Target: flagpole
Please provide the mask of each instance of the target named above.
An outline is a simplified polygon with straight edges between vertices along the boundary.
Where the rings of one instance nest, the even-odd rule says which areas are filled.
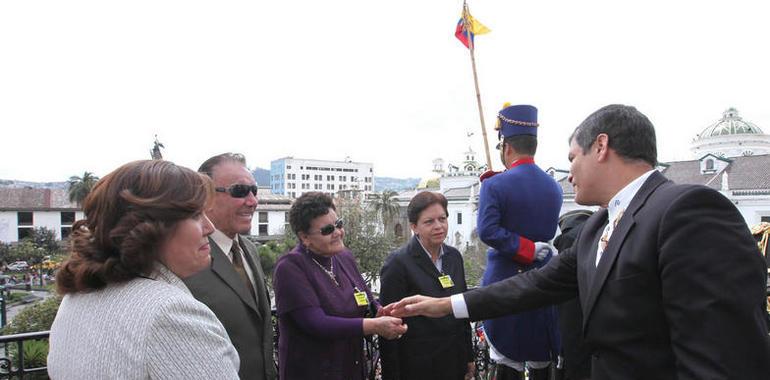
[[[478,108],[483,139],[487,166],[487,170],[493,170],[492,166],[490,153],[483,112],[477,74],[474,51],[475,50],[475,46],[470,34],[471,27],[468,19],[469,9],[468,11],[467,1],[464,1],[463,8],[463,22],[465,27],[467,39],[469,44],[469,49],[472,67],[475,89]]]

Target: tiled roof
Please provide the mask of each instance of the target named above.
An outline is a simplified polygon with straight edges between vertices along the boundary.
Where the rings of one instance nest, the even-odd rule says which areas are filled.
[[[0,210],[8,211],[23,210],[29,211],[32,210],[78,210],[80,209],[76,204],[69,202],[67,189],[44,189],[22,188],[0,188]]]

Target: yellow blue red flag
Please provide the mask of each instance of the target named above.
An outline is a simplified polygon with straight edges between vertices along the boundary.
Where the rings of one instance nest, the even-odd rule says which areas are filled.
[[[479,35],[489,33],[491,30],[470,15],[466,10],[457,23],[455,34],[456,38],[468,48],[473,43],[475,35]]]

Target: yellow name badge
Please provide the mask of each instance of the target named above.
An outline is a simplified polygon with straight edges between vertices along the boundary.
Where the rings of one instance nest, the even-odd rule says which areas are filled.
[[[356,301],[357,306],[365,306],[369,305],[369,303],[367,295],[365,292],[356,290],[354,293],[354,297]]]
[[[443,275],[438,278],[440,282],[440,283],[444,289],[450,288],[454,286],[454,284],[452,280],[450,275]]]

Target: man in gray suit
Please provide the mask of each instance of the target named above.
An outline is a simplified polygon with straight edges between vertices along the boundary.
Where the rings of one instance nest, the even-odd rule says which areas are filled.
[[[273,338],[271,320],[271,306],[264,275],[257,253],[257,247],[241,235],[249,233],[252,218],[257,206],[257,188],[254,178],[247,168],[243,154],[224,153],[210,158],[203,163],[198,171],[212,177],[216,192],[210,209],[205,211],[216,229],[209,239],[211,246],[211,266],[197,274],[184,280],[193,295],[212,310],[224,326],[240,357],[239,375],[243,379],[276,379],[276,370],[273,358]]]

